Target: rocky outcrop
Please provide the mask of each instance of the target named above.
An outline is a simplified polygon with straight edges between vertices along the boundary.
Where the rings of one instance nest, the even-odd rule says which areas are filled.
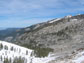
[[[83,41],[84,36],[84,32],[83,34],[84,28],[84,15],[77,15],[78,16],[63,17],[65,18],[56,19],[43,23],[38,24],[31,26],[27,28],[25,28],[23,29],[27,31],[24,31],[24,33],[16,37],[15,40],[17,42],[23,43],[27,43],[27,44],[32,42],[30,41],[37,43],[37,45],[51,46],[56,45],[60,45],[60,46],[64,44],[65,45],[65,44],[69,45],[67,44],[71,45],[69,44],[73,45],[72,48],[74,48],[77,46],[72,44],[78,44],[76,45],[83,43],[84,39]],[[67,47],[67,46],[64,47],[68,48]],[[53,23],[50,23],[51,22]]]

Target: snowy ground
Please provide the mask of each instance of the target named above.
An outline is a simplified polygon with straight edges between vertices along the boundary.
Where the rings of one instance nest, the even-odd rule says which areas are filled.
[[[12,44],[4,41],[0,41],[0,63],[4,63],[4,59],[7,58],[9,59],[11,58],[12,61],[11,63],[13,62],[14,58],[16,58],[16,57],[19,58],[19,57],[25,58],[26,59],[26,62],[25,63],[47,63],[53,60],[54,61],[56,59],[56,56],[53,57],[51,57],[52,55],[50,53],[48,57],[44,57],[44,58],[38,58],[34,56],[34,51],[30,49],[25,48],[14,44]],[[62,60],[62,61],[60,60],[60,61],[55,61],[55,62],[53,62],[53,63],[84,63],[84,51],[81,52],[77,52],[77,54],[76,55],[74,55],[74,58],[70,59],[66,61],[66,60]],[[52,62],[51,63],[52,63]]]
[[[3,63],[4,59],[6,58],[10,59],[10,57],[13,62],[14,58],[16,58],[17,56],[17,58],[21,56],[22,57],[26,59],[27,63],[32,63],[30,62],[35,63],[46,63],[50,61],[55,59],[55,57],[51,57],[50,54],[48,57],[42,58],[36,58],[33,53],[33,50],[22,47],[14,44],[9,43],[4,41],[0,41],[0,61],[1,59],[0,63],[2,62]]]
[[[58,18],[56,19],[55,19],[49,22],[50,23],[51,23],[61,20],[63,18]]]
[[[84,63],[84,51],[79,53],[78,53],[73,61],[76,63]]]

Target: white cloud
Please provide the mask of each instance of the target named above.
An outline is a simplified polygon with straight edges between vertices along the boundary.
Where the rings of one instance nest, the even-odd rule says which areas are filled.
[[[66,11],[63,9],[77,9],[79,7],[83,7],[83,1],[84,1],[84,0],[80,0],[81,1],[77,0],[78,1],[70,0],[30,0],[32,1],[26,0],[2,0],[4,1],[0,1],[1,5],[0,3],[0,14],[14,14],[18,15],[21,14],[19,15],[23,14],[21,15],[26,14],[33,14],[31,13],[36,14],[40,14],[40,16],[42,11],[42,15],[44,13],[45,15],[47,11],[48,13],[46,14],[53,13],[54,10],[55,13],[59,13],[60,10],[62,11]],[[81,8],[83,9],[84,9],[84,8]],[[57,11],[58,9],[59,11]]]
[[[26,22],[30,24],[33,22],[33,23],[37,23],[43,21],[43,20],[41,20],[44,16],[44,20],[46,20],[48,20],[51,16],[51,18],[55,18],[52,16],[57,16],[62,14],[66,14],[67,12],[67,14],[71,13],[69,14],[74,13],[81,11],[84,11],[84,0],[75,0],[77,1],[73,0],[0,0],[0,16],[8,17],[7,18],[6,20],[5,18],[5,22],[3,17],[3,21],[2,19],[3,23],[8,21],[9,23],[8,24],[12,23],[14,20],[14,24],[19,23],[21,24],[20,26],[21,26],[23,25],[20,23],[24,23],[25,26]],[[7,24],[3,25],[6,26],[6,25],[9,26]],[[27,20],[24,19],[27,18]],[[12,26],[14,26],[13,24]]]

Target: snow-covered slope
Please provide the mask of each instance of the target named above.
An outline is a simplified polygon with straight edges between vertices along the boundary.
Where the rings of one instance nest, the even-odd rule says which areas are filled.
[[[74,63],[84,63],[84,51],[83,51],[79,53],[75,56]]]
[[[49,23],[53,23],[62,19],[63,18],[59,18],[49,21]]]
[[[64,60],[61,60],[55,63],[84,63],[84,50],[80,51],[75,51],[75,54],[71,55],[70,58],[66,60],[64,57]]]
[[[13,44],[3,41],[0,41],[0,63],[8,63],[6,62],[11,63],[19,63],[17,62],[24,63],[48,63],[46,62],[50,61],[54,59],[54,57],[50,57],[50,54],[48,57],[42,58],[36,58],[34,55],[34,51],[20,46]]]

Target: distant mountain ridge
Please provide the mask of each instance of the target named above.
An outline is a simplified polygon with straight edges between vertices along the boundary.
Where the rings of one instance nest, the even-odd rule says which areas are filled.
[[[11,36],[15,33],[17,32],[15,31],[21,29],[19,28],[4,28],[6,29],[1,29],[0,32],[0,40],[4,40],[5,37]]]
[[[5,30],[7,28],[1,27],[0,26],[0,30]]]

